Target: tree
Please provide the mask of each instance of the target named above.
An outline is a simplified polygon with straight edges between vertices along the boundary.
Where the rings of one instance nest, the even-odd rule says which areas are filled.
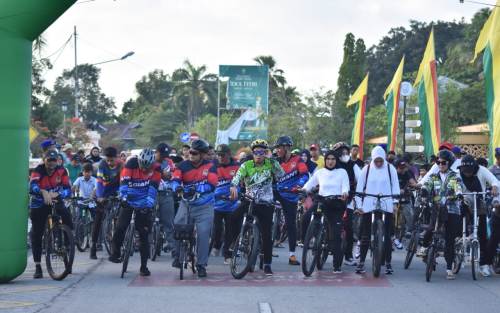
[[[205,110],[216,114],[217,104],[216,98],[217,92],[216,87],[217,75],[205,72],[207,71],[205,64],[196,68],[188,59],[184,63],[184,67],[175,71],[172,75],[172,79],[176,84],[173,90],[174,98],[176,100],[177,104],[186,108],[187,116],[187,124],[189,128],[193,127],[196,120]]]

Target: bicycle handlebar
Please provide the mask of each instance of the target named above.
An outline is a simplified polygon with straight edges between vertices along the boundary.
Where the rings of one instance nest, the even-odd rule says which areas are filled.
[[[390,195],[376,194],[372,194],[360,192],[356,192],[355,195],[359,197],[373,197],[378,199],[389,198],[397,199],[401,197],[400,195]]]

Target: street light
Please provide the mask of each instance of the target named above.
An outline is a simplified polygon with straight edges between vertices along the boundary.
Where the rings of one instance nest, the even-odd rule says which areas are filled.
[[[112,62],[116,61],[120,61],[124,60],[129,57],[135,54],[135,52],[131,51],[127,53],[120,58],[104,61],[92,64],[90,65],[97,65]]]
[[[62,101],[62,104],[61,109],[63,113],[63,134],[65,134],[66,126],[66,117],[67,105],[67,101]]]

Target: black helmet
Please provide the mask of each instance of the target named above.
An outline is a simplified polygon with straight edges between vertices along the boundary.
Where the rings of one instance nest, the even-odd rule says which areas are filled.
[[[170,150],[170,148],[168,144],[164,143],[160,143],[156,148],[156,152],[159,152],[161,157],[165,157],[169,156]]]
[[[197,139],[199,140],[194,140],[191,145],[191,149],[196,150],[202,153],[207,153],[209,149],[209,146],[207,142],[201,139]]]
[[[460,170],[466,172],[475,172],[478,168],[478,164],[474,158],[474,157],[470,155],[467,155],[463,157],[461,161]]]
[[[280,136],[277,140],[275,144],[275,146],[293,146],[293,141],[290,136]]]
[[[438,159],[442,159],[447,161],[450,167],[454,162],[455,160],[455,158],[452,152],[448,150],[441,150],[438,155]]]
[[[215,151],[218,154],[231,154],[231,152],[230,147],[226,144],[222,144],[218,145]]]

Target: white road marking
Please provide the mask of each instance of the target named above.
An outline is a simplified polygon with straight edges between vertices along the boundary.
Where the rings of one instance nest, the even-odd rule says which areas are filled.
[[[259,309],[259,313],[272,313],[272,309],[270,304],[265,302],[263,303],[258,303]]]

